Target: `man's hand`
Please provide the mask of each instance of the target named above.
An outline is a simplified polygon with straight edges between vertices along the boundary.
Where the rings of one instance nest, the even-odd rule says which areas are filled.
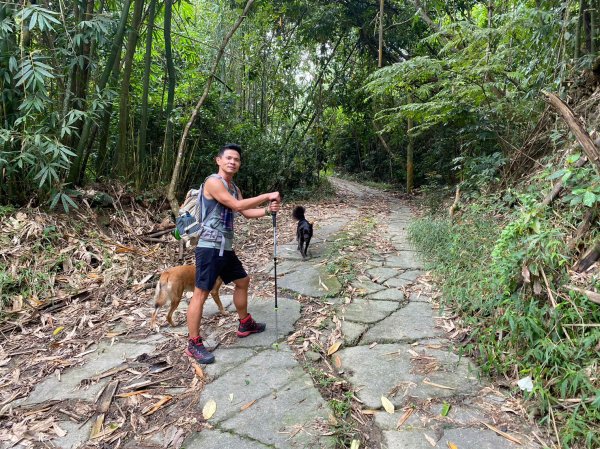
[[[271,213],[277,213],[280,209],[280,202],[275,200],[271,200],[268,207]]]
[[[279,192],[272,192],[268,194],[269,201],[272,202],[281,202],[281,196]]]

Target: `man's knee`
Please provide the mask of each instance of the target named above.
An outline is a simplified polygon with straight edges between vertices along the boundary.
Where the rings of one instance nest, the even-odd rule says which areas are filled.
[[[233,281],[236,288],[247,289],[248,289],[250,280],[249,276],[246,276],[246,277]]]
[[[203,304],[207,298],[210,292],[206,290],[200,289],[197,287],[195,287],[193,293],[191,300],[192,301],[198,301]]]

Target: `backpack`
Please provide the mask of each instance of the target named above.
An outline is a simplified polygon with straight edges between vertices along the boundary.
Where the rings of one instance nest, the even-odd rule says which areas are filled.
[[[177,231],[180,237],[187,240],[198,237],[201,230],[202,217],[201,216],[201,198],[203,187],[203,183],[199,189],[192,189],[187,192],[184,202],[179,210],[179,214],[176,218],[175,222]]]
[[[202,231],[204,217],[202,217],[202,196],[204,184],[203,182],[198,189],[192,189],[187,192],[185,199],[179,210],[179,214],[176,218],[175,222],[177,231],[180,237],[186,241],[191,240],[194,245],[196,244]],[[217,175],[228,189],[227,183],[219,176]],[[207,216],[211,214],[212,209],[207,212]],[[236,190],[237,192],[237,186],[234,185]],[[211,175],[207,179],[211,177],[216,175]],[[234,195],[237,199],[237,194]]]

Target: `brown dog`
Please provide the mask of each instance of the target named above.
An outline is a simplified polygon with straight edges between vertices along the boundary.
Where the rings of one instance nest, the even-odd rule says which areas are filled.
[[[151,321],[151,326],[155,325],[158,309],[170,300],[170,308],[167,315],[167,320],[171,326],[176,326],[171,317],[179,304],[183,294],[186,291],[193,291],[195,286],[195,265],[184,265],[171,268],[163,272],[157,285],[154,298],[155,302],[155,309]],[[225,310],[219,296],[219,289],[223,282],[221,278],[219,277],[210,293],[218,307],[221,314],[225,314]]]

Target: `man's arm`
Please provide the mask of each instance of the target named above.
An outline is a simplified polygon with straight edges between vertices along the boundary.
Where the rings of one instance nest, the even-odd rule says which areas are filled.
[[[278,204],[280,200],[280,196],[279,192],[270,192],[246,199],[242,199],[240,193],[240,199],[237,199],[229,193],[220,179],[213,177],[206,181],[204,188],[204,193],[207,198],[214,199],[220,203],[236,212],[239,212],[247,218],[257,218],[265,215],[264,209],[252,209],[266,202],[276,202],[276,206],[270,205],[271,208],[276,207],[278,211]]]
[[[266,216],[270,216],[272,212],[277,212],[280,208],[280,202],[273,200],[265,207],[261,208],[253,208],[241,211],[240,213],[246,218],[260,218]],[[241,192],[238,188],[238,194],[239,198],[243,198]]]

